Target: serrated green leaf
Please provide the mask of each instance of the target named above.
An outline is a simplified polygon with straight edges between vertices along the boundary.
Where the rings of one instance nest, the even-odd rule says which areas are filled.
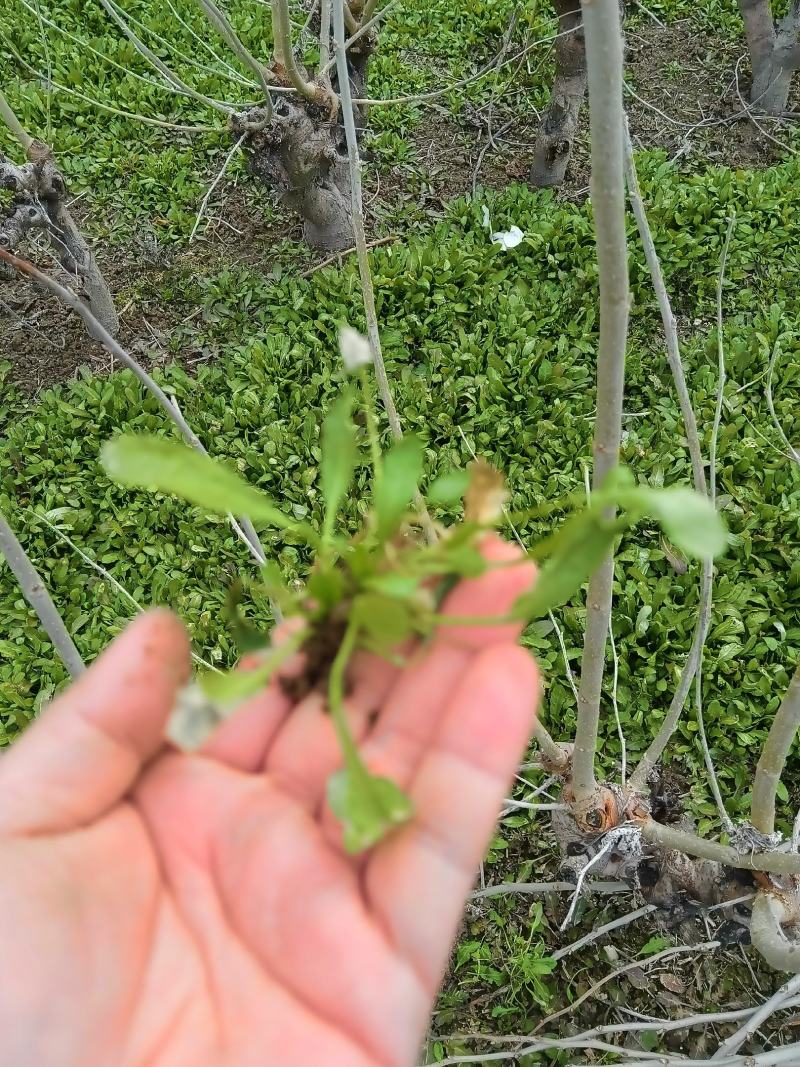
[[[379,541],[384,541],[393,535],[399,526],[416,491],[423,469],[423,447],[418,438],[409,435],[394,444],[384,457],[380,474],[374,491],[373,506],[377,520],[376,535]]]

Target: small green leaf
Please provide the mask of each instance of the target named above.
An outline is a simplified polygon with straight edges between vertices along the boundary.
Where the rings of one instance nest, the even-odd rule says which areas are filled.
[[[724,552],[727,544],[727,536],[724,522],[710,501],[700,494],[685,486],[674,486],[664,489],[640,488],[633,493],[648,513],[658,520],[667,536],[677,548],[686,554],[700,559],[717,556]],[[625,493],[621,502],[625,504]]]
[[[252,626],[243,616],[239,608],[243,598],[243,584],[241,580],[236,580],[230,586],[227,593],[222,615],[226,619],[239,652],[244,653],[262,649],[269,645],[269,639],[268,635]]]
[[[223,515],[230,513],[246,515],[256,521],[261,521],[283,528],[299,529],[299,525],[279,510],[266,496],[220,462],[177,441],[142,435],[123,435],[103,445],[101,459],[108,476],[124,485],[151,489],[176,495],[211,512]]]
[[[364,583],[367,588],[391,597],[404,598],[413,596],[417,591],[421,580],[420,576],[407,575],[397,571],[389,571],[383,574],[378,574],[366,579]]]
[[[363,766],[358,765],[340,770],[329,778],[327,788],[328,801],[331,809],[343,826],[345,849],[352,854],[360,853],[378,842],[392,829],[408,821],[414,812],[409,798],[389,779],[370,775]]]
[[[646,956],[655,954],[670,946],[671,942],[666,938],[658,936],[654,936],[643,946],[639,953],[640,956]]]
[[[462,499],[471,479],[469,473],[466,469],[457,469],[437,477],[429,487],[426,496],[429,503],[442,505],[453,504]]]
[[[348,390],[336,400],[324,421],[322,432],[322,456],[320,464],[320,485],[325,506],[324,535],[327,541],[332,534],[338,510],[350,486],[355,470],[358,457],[355,428],[351,416],[353,399],[352,392]]]
[[[626,523],[624,519],[609,522],[595,508],[571,516],[558,531],[557,549],[541,568],[533,589],[519,597],[512,607],[512,614],[519,619],[532,620],[565,603],[589,577],[603,560]]]
[[[227,673],[208,672],[200,675],[198,681],[203,691],[209,699],[226,707],[233,707],[261,691],[269,682],[275,673],[288,657],[300,646],[307,635],[307,630],[303,629],[296,632],[283,642],[270,650],[259,665],[249,670],[236,669]]]
[[[402,642],[414,632],[413,617],[411,606],[407,601],[378,593],[364,593],[354,599],[351,612],[351,621],[369,635],[371,645],[389,650]]]
[[[267,684],[276,667],[264,664],[249,670],[238,669],[225,673],[207,672],[199,676],[199,683],[206,696],[213,701],[225,706],[234,706],[261,691]]]
[[[409,435],[394,444],[383,459],[381,472],[374,490],[373,505],[377,519],[376,535],[379,541],[383,542],[393,535],[399,526],[417,488],[423,470],[423,448],[418,438]]]
[[[345,582],[341,572],[329,566],[320,566],[319,569],[314,570],[310,576],[307,585],[307,591],[310,597],[318,603],[320,608],[327,611],[341,600],[344,594]]]

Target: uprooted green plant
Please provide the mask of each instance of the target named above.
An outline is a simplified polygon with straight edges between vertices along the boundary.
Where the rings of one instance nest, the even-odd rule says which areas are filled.
[[[236,589],[230,599],[230,616],[242,651],[260,650],[260,662],[250,669],[202,676],[201,684],[208,699],[228,710],[266,685],[293,651],[306,651],[306,684],[326,687],[329,707],[342,749],[344,767],[328,783],[330,807],[342,822],[346,846],[354,853],[370,847],[392,827],[411,817],[410,802],[392,781],[369,774],[348,727],[343,706],[348,662],[358,648],[393,657],[410,638],[426,639],[436,627],[533,620],[565,602],[594,570],[618,536],[646,515],[658,521],[671,541],[685,553],[702,559],[722,552],[727,541],[722,521],[707,499],[682,486],[659,489],[637,484],[625,468],[614,468],[586,506],[576,510],[552,533],[528,551],[542,565],[536,582],[502,618],[450,616],[440,611],[446,594],[458,579],[478,577],[493,566],[480,551],[480,539],[501,517],[505,496],[503,476],[483,461],[438,477],[428,488],[425,499],[434,505],[464,502],[464,520],[439,532],[433,543],[423,537],[418,491],[423,475],[423,448],[417,437],[405,436],[382,455],[376,433],[370,386],[363,366],[360,371],[366,431],[373,469],[372,497],[362,530],[350,539],[337,534],[337,516],[361,459],[359,433],[353,418],[354,390],[347,385],[323,422],[321,480],[325,512],[321,531],[292,518],[228,468],[183,444],[154,437],[125,435],[105,445],[105,470],[121,483],[172,493],[220,515],[245,514],[253,521],[289,531],[306,542],[315,556],[308,582],[300,592],[284,587],[277,567],[266,563],[261,570],[262,589],[280,606],[286,619],[299,619],[289,638],[272,648],[268,636],[250,629],[238,613]],[[561,511],[579,502],[567,498],[536,509],[539,516]]]

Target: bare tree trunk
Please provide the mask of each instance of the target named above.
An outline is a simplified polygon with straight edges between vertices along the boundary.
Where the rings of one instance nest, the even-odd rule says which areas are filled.
[[[309,83],[290,58],[291,46],[288,27],[284,27],[274,69],[275,74],[283,80],[301,81],[308,91],[304,94],[278,96],[271,110],[259,106],[232,118],[231,127],[234,138],[243,135],[251,172],[271,188],[283,204],[303,218],[305,240],[314,248],[331,251],[352,247],[354,239],[346,140],[342,114],[337,112],[338,74],[334,71],[330,82],[326,71]],[[368,31],[347,49],[347,61],[351,94],[357,98],[364,97],[369,61],[377,41],[376,31]],[[352,106],[357,132],[362,133],[366,122],[366,107]],[[330,40],[320,49],[323,55],[330,51]]]
[[[66,206],[67,190],[65,181],[54,161],[49,148],[40,141],[32,140],[27,149],[28,162],[19,167],[0,156],[0,186],[13,190],[15,195],[10,210],[0,224],[0,247],[12,252],[28,232],[37,229],[46,231],[56,256],[67,274],[74,278],[74,287],[104,328],[113,336],[118,332],[119,322],[112,296],[88,244],[75,224]]]
[[[553,0],[558,19],[558,36],[555,46],[555,72],[550,101],[539,128],[529,179],[532,185],[540,187],[559,186],[564,180],[578,126],[579,114],[586,90],[587,80],[586,56],[582,14],[574,0]]]
[[[739,6],[744,23],[753,76],[749,102],[755,110],[766,114],[779,115],[787,109],[792,74],[800,67],[800,2],[793,0],[786,15],[776,26],[773,18],[769,0],[739,0]]]

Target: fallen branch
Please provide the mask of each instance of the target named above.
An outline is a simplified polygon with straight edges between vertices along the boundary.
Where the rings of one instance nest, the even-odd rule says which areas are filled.
[[[300,273],[300,277],[305,279],[311,276],[318,271],[340,260],[341,257],[346,256],[358,251],[357,245],[334,253],[315,265]],[[393,234],[372,241],[366,244],[366,249],[369,250],[391,243],[399,239],[399,235]]]
[[[753,1036],[769,1017],[786,1006],[786,1002],[800,990],[800,975],[796,974],[793,978],[783,984],[777,992],[751,1014],[746,1023],[726,1040],[710,1059],[718,1061],[736,1053],[744,1042]]]
[[[469,897],[469,901],[506,894],[536,895],[545,894],[551,892],[564,892],[575,893],[575,883],[566,881],[515,883],[502,883],[472,892]],[[588,883],[585,887],[586,892],[595,892],[605,895],[609,895],[634,892],[632,888],[627,882],[619,881],[599,881]]]
[[[73,678],[78,677],[85,669],[83,661],[41,577],[36,570],[2,512],[0,512],[0,552],[5,559],[18,583],[26,600],[38,617],[44,630]]]

